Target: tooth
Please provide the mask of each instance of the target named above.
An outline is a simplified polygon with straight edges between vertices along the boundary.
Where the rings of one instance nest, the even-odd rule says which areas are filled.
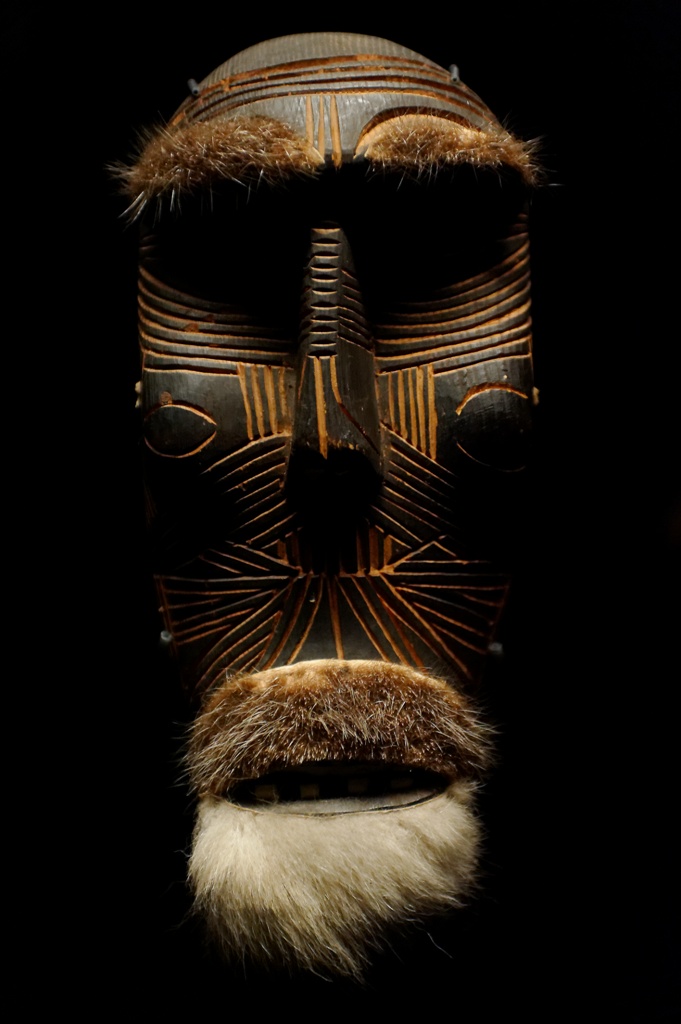
[[[254,796],[256,800],[267,801],[272,802],[278,800],[278,791],[276,786],[269,784],[261,784],[254,787]]]
[[[320,788],[318,784],[311,783],[309,784],[300,784],[300,798],[304,800],[307,799],[318,799],[319,797]]]
[[[352,778],[348,780],[347,789],[348,793],[357,795],[366,793],[369,787],[369,780],[365,777]]]

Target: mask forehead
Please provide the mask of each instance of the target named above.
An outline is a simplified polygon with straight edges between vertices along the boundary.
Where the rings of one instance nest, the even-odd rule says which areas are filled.
[[[417,111],[448,117],[475,128],[484,128],[497,120],[475,93],[459,81],[454,81],[451,73],[409,49],[380,38],[346,33],[312,33],[270,40],[247,49],[218,67],[197,86],[198,95],[184,102],[172,122],[173,127],[192,122],[242,116],[262,116],[285,122],[311,143],[325,158],[337,164],[357,158],[363,136],[368,128],[393,112]]]

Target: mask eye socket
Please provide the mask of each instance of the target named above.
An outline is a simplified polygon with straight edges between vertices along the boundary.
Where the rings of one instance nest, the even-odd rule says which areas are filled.
[[[484,272],[502,259],[509,230],[524,207],[524,192],[513,178],[504,179],[494,172],[462,166],[450,172],[441,172],[431,179],[402,177],[396,174],[376,175],[365,182],[362,190],[357,189],[355,202],[346,219],[347,229],[366,303],[380,309],[411,301],[425,301],[436,290]]]
[[[179,212],[165,214],[152,228],[143,248],[143,264],[157,277],[173,288],[202,300],[234,307],[251,322],[274,328],[286,334],[295,333],[300,297],[300,277],[309,242],[308,217],[297,190],[262,188],[249,191],[245,186],[226,184],[207,195],[187,198]]]
[[[153,275],[178,292],[234,310],[248,324],[274,330],[294,342],[298,332],[302,276],[308,255],[312,228],[328,222],[340,223],[350,242],[355,269],[369,319],[378,322],[407,303],[429,301],[437,291],[486,271],[503,260],[510,232],[524,205],[524,192],[515,179],[465,165],[429,178],[411,178],[395,173],[368,173],[360,166],[325,172],[314,179],[302,179],[280,186],[249,188],[239,183],[224,183],[207,194],[185,198],[179,211],[167,211],[148,230],[142,246],[142,263]]]

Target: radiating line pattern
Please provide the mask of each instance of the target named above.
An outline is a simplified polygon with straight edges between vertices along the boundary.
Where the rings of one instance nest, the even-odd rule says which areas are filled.
[[[446,665],[463,678],[474,678],[505,597],[507,580],[487,562],[467,555],[455,521],[458,480],[402,437],[392,437],[393,454],[383,490],[358,524],[337,540],[336,563],[318,572],[304,570],[306,533],[290,511],[280,489],[286,454],[281,439],[255,440],[244,450],[217,462],[207,471],[225,495],[243,494],[230,508],[229,535],[178,570],[158,580],[167,623],[189,676],[200,679],[199,690],[211,685],[221,672],[259,669],[316,656],[377,657],[415,666]],[[317,654],[320,637],[325,646],[325,655]]]

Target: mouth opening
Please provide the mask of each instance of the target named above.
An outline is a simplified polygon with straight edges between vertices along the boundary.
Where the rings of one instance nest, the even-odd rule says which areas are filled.
[[[374,810],[405,806],[433,798],[443,792],[451,780],[441,774],[418,768],[374,762],[316,762],[298,765],[267,774],[255,779],[241,781],[224,794],[231,803],[260,810],[279,810],[291,813],[339,813],[361,810]]]

